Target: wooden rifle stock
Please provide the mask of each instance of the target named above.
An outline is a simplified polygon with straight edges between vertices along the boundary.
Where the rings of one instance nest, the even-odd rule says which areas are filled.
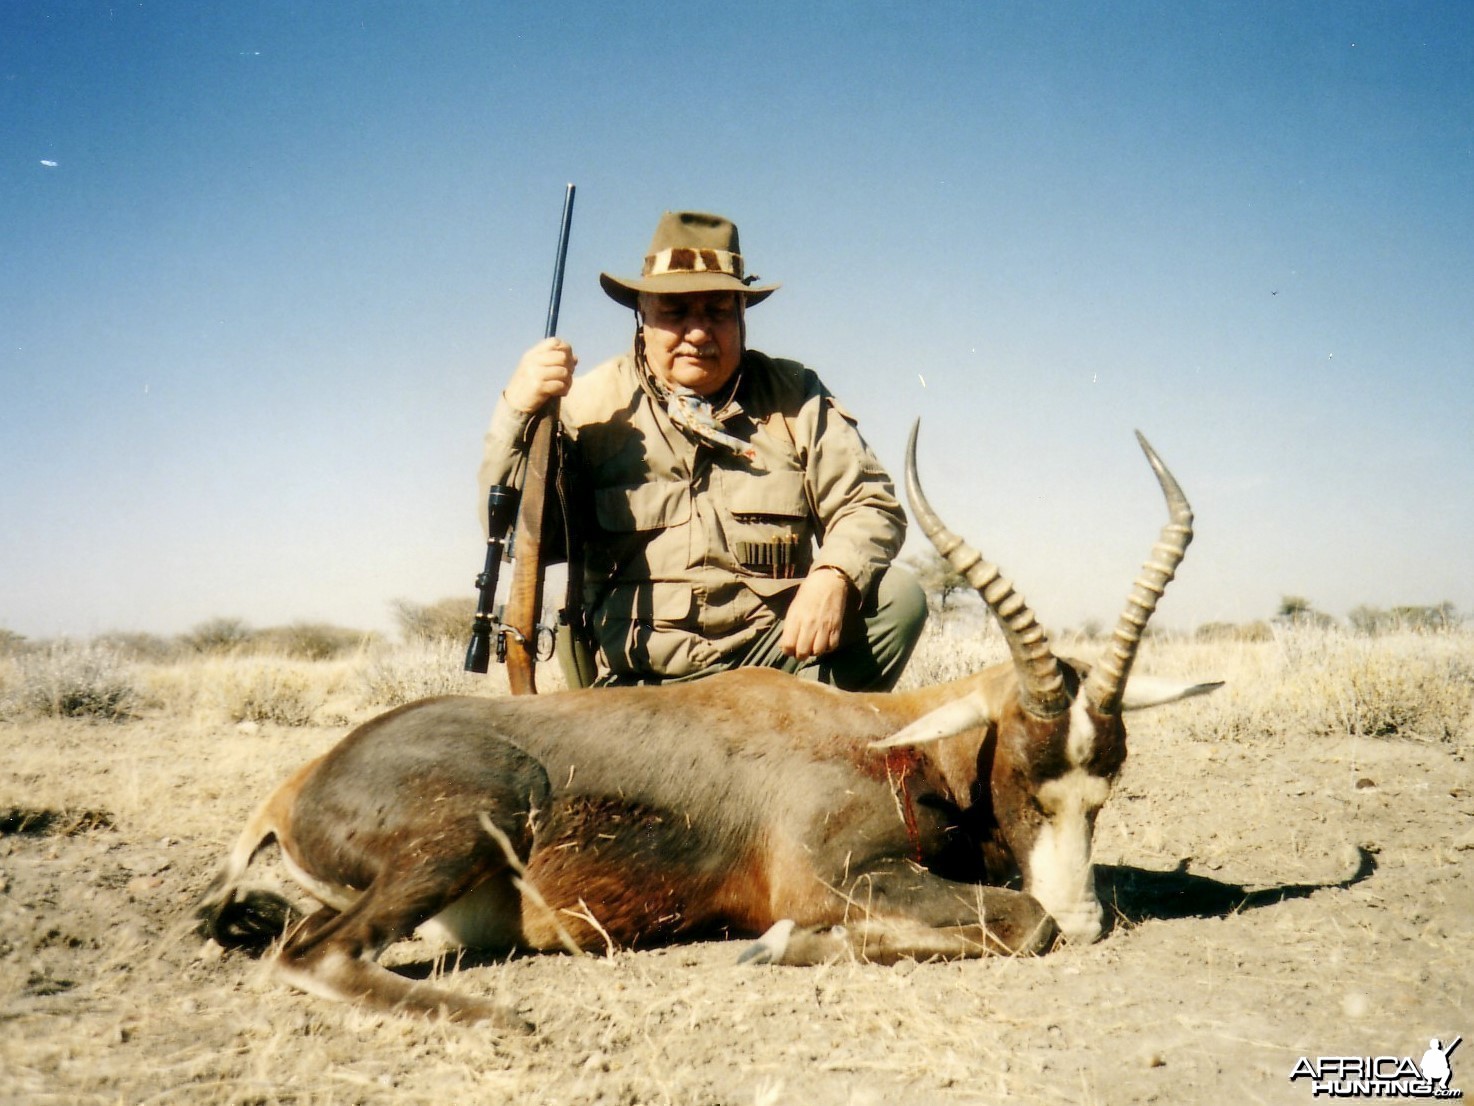
[[[515,531],[513,572],[504,614],[507,672],[512,694],[536,694],[535,671],[547,552],[545,548],[548,493],[556,478],[559,403],[553,398],[540,411],[533,426]],[[571,182],[567,187],[545,337],[552,337],[556,331],[575,190]]]
[[[529,449],[513,547],[515,559],[503,620],[506,631],[506,661],[510,690],[516,695],[536,693],[535,673],[539,620],[542,612],[546,553],[544,546],[549,486],[555,478],[554,467],[556,456],[554,441],[558,433],[558,402],[553,399],[537,417]]]

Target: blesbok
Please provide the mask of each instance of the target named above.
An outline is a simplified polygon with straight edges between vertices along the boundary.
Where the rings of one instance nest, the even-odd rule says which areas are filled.
[[[375,962],[382,949],[428,923],[455,943],[499,951],[630,946],[712,931],[764,934],[743,958],[807,965],[845,954],[871,961],[1045,951],[1057,937],[1094,941],[1103,924],[1092,881],[1091,844],[1095,819],[1127,754],[1121,712],[1178,700],[1219,685],[1127,681],[1144,627],[1191,540],[1191,511],[1180,487],[1142,438],[1171,516],[1128,601],[1102,663],[1093,666],[1056,657],[1028,606],[999,571],[942,525],[918,486],[913,428],[905,473],[914,515],[937,549],[980,593],[1002,628],[1013,659],[951,683],[902,693],[857,694],[767,670],[745,670],[667,687],[589,690],[518,698],[444,697],[407,705],[368,722],[282,784],[253,814],[200,906],[205,926],[222,944],[264,944],[281,933],[281,898],[239,888],[252,856],[275,837],[290,875],[323,905],[285,932],[274,966],[287,983],[326,997],[466,1020],[507,1018],[489,1005],[393,973]]]

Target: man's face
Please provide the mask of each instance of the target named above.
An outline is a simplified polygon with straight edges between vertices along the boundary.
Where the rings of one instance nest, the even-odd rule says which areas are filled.
[[[737,371],[742,355],[742,301],[736,292],[698,292],[672,295],[641,294],[639,300],[647,360],[652,371],[667,385],[681,385],[703,396],[711,396],[723,388]]]

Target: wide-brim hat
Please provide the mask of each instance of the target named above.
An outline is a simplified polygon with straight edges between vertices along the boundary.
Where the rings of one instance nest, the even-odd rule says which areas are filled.
[[[600,273],[600,284],[611,298],[628,308],[637,308],[639,293],[670,294],[715,291],[734,291],[742,294],[748,306],[760,302],[778,288],[779,284],[755,286],[756,276],[746,276],[736,225],[724,217],[705,212],[664,212],[657,226],[640,278],[620,278],[607,273]]]

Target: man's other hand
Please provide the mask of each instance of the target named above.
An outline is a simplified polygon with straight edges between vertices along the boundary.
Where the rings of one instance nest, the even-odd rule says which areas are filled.
[[[781,647],[783,653],[802,661],[829,653],[838,647],[845,615],[853,589],[846,576],[840,571],[824,567],[811,572],[800,585],[785,616]]]

